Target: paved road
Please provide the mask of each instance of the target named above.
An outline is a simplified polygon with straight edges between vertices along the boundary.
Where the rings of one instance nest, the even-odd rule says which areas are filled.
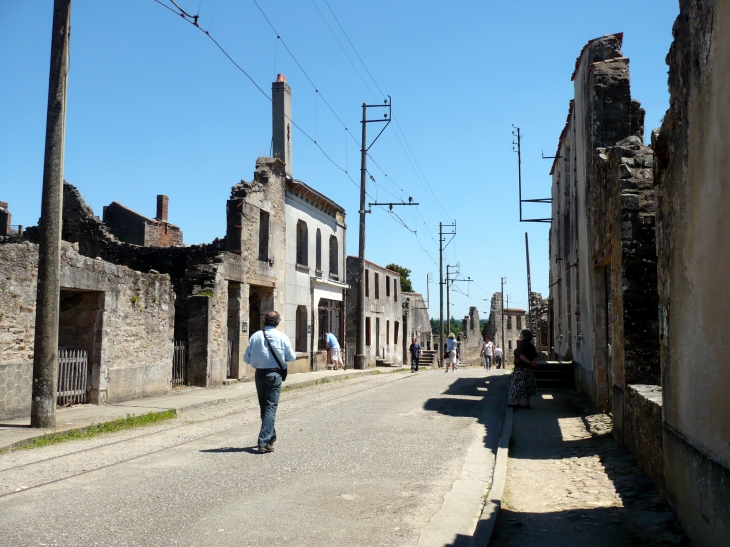
[[[250,399],[225,407],[199,410],[168,423],[102,437],[0,456],[0,545],[209,546],[417,546],[446,545],[473,532],[481,500],[490,480],[508,378],[498,372],[487,378],[481,369],[466,369],[453,374],[438,371],[371,376],[283,393],[277,424],[278,442],[274,454],[259,455],[253,450],[259,426],[256,403]]]

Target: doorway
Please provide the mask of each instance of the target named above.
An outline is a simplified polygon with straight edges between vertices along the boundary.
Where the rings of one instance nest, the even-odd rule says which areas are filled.
[[[240,342],[241,330],[240,320],[241,308],[241,283],[228,281],[228,304],[227,321],[228,335],[227,337],[228,357],[227,378],[240,378],[241,362],[241,346]]]
[[[101,362],[102,322],[104,302],[104,292],[61,289],[60,293],[59,308],[59,335],[58,342],[59,352],[58,385],[59,401],[63,404],[70,402],[102,404],[106,399],[106,386],[101,373]]]
[[[248,329],[249,337],[263,328],[263,315],[269,311],[274,309],[274,301],[273,288],[253,285],[249,286],[249,325]]]
[[[375,337],[375,353],[376,357],[380,357],[380,318],[376,318]]]

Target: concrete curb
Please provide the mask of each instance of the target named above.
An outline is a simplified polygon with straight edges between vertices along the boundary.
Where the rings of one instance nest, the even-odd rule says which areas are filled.
[[[129,407],[129,414],[135,415],[153,412],[164,412],[171,409],[179,416],[188,412],[210,407],[223,406],[247,399],[256,398],[256,391],[243,393],[238,396],[223,397],[189,404],[174,405],[174,401],[169,401],[173,404],[153,408],[148,406],[143,412],[134,412],[133,407]],[[357,377],[384,374],[383,370],[373,368],[362,370],[352,370],[343,375],[330,376],[289,383],[282,386],[282,392],[286,392],[322,384],[353,379]],[[108,419],[103,419],[78,427],[58,427],[51,429],[39,430],[32,435],[19,440],[0,445],[0,452],[14,449],[27,444],[33,440],[48,434],[61,433],[67,433],[73,431],[83,432],[91,425],[97,425],[112,422],[120,417],[116,416]],[[403,367],[389,369],[388,372],[401,370]]]
[[[506,407],[503,424],[495,461],[492,483],[473,536],[472,545],[476,547],[485,547],[489,544],[500,508],[501,508],[507,472],[507,465],[509,454],[509,443],[512,435],[513,411],[512,407]]]

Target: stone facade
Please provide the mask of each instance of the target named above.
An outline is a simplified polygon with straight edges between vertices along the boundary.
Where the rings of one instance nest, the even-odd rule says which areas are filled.
[[[287,238],[286,261],[286,322],[285,331],[291,340],[298,355],[297,363],[301,363],[308,370],[321,370],[331,363],[331,354],[325,349],[325,339],[327,332],[332,332],[337,338],[344,352],[346,347],[344,323],[345,319],[344,304],[348,286],[345,282],[346,225],[344,209],[303,182],[295,179],[287,179],[285,202]]]
[[[12,223],[12,216],[9,210],[9,203],[0,201],[0,237],[5,237],[10,235],[10,227]]]
[[[730,182],[728,178],[730,171],[730,83],[726,70],[730,61],[730,3],[718,0],[679,0],[680,12],[673,28],[674,41],[668,54],[670,105],[655,141],[656,159],[654,170],[657,200],[657,245],[661,360],[663,395],[663,439],[667,498],[694,544],[713,547],[727,545],[730,532],[730,399],[730,326],[727,320],[727,308],[730,301]]]
[[[365,268],[366,280],[365,303],[364,307],[365,315],[365,343],[366,367],[376,366],[377,362],[392,364],[403,364],[402,342],[403,332],[401,331],[402,309],[400,290],[400,274],[366,260]],[[358,257],[351,256],[347,258],[347,281],[351,288],[353,294],[348,298],[346,308],[346,336],[347,340],[346,353],[348,368],[354,367],[354,362],[357,328],[356,306],[357,301]]]
[[[503,349],[504,362],[510,364],[513,362],[513,353],[518,343],[521,330],[528,328],[525,309],[516,308],[502,307],[502,292],[495,292],[491,300],[490,309],[490,316],[483,330],[483,335],[488,336],[493,340],[496,346]]]
[[[477,307],[469,307],[469,315],[465,316],[462,322],[462,326],[460,352],[460,360],[465,363],[475,365],[480,363],[480,355],[482,344],[484,340],[480,323],[479,314]]]
[[[630,94],[628,59],[621,54],[622,35],[610,35],[587,43],[578,58],[573,76],[575,92],[552,168],[552,221],[550,233],[550,274],[553,348],[558,359],[573,360],[578,390],[603,410],[613,410],[614,392],[624,390],[627,383],[659,383],[656,308],[652,172],[653,153],[642,141],[644,112]]]
[[[183,234],[179,227],[169,223],[167,219],[168,205],[167,196],[159,195],[158,200],[158,211],[157,218],[151,219],[136,212],[115,201],[103,208],[103,221],[110,231],[118,240],[136,245],[148,247],[167,247],[183,245]]]
[[[88,399],[94,403],[115,402],[145,396],[162,394],[170,389],[173,349],[174,295],[169,277],[156,272],[144,273],[80,255],[76,246],[64,243],[61,254],[61,279],[59,347],[88,350],[89,360]],[[30,379],[32,374],[38,254],[37,245],[26,243],[0,245],[0,365],[0,416],[6,418],[28,415],[30,411]]]
[[[403,363],[411,362],[408,351],[412,338],[416,337],[423,350],[431,350],[434,346],[434,335],[433,335],[427,307],[422,295],[418,293],[402,293],[402,309],[403,317],[402,321],[404,334],[402,342],[403,346]]]

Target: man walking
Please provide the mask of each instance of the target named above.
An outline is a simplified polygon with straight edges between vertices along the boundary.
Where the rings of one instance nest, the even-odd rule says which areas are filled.
[[[418,373],[419,361],[422,354],[422,349],[420,345],[415,337],[413,337],[409,350],[411,357],[411,373]]]
[[[488,335],[483,344],[481,353],[485,359],[485,369],[489,372],[491,369],[492,361],[493,359],[494,345],[491,341],[490,337]]]
[[[498,369],[502,368],[503,353],[501,348],[500,347],[496,347],[494,351],[496,368]]]
[[[256,332],[251,337],[244,356],[244,361],[255,369],[255,381],[260,409],[262,423],[258,439],[258,453],[268,453],[273,452],[273,445],[276,440],[275,421],[282,381],[286,378],[287,361],[294,361],[296,357],[292,349],[290,341],[287,336],[276,329],[281,319],[279,313],[273,310],[266,313],[264,317],[264,329]]]
[[[341,356],[341,349],[338,341],[336,337],[332,332],[328,332],[326,336],[326,349],[330,350],[331,356],[331,361],[333,365],[333,369],[337,371],[340,367],[344,370],[346,368]]]

